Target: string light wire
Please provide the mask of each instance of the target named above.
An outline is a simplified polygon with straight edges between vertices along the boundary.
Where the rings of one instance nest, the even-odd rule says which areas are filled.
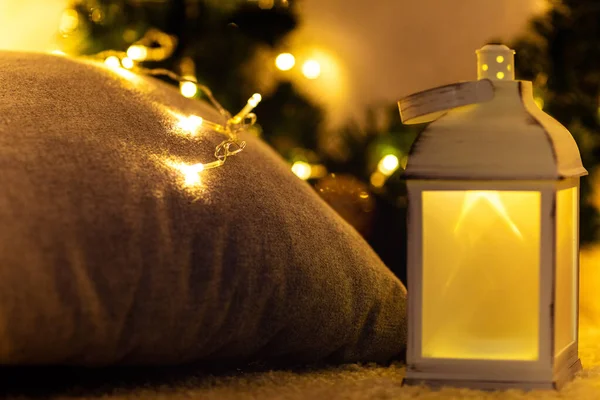
[[[135,49],[136,62],[149,60],[158,61],[168,58],[173,52],[170,48],[173,43],[165,39],[162,35],[169,36],[159,31],[151,30],[141,39],[130,47],[127,52],[108,50],[86,57],[94,60],[106,62],[109,58],[112,62],[107,65],[116,68],[126,67],[130,72],[151,76],[165,76],[179,83],[192,82],[207,98],[210,102],[224,118],[226,124],[221,124],[204,119],[200,120],[199,126],[224,134],[227,138],[217,145],[214,153],[215,161],[203,164],[194,164],[198,172],[222,166],[226,162],[227,158],[236,155],[245,149],[247,143],[238,139],[238,133],[249,128],[255,124],[257,117],[252,111],[262,99],[260,94],[256,93],[250,98],[240,112],[233,116],[215,99],[211,90],[206,86],[198,83],[194,77],[180,75],[170,70],[162,68],[150,69],[142,67],[137,63],[131,63],[132,58],[128,56],[128,52],[132,54],[131,48]],[[160,49],[146,47],[151,40],[166,48],[160,51]],[[127,59],[126,65],[122,62]]]

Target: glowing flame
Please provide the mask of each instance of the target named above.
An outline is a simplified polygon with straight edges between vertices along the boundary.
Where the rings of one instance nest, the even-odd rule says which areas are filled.
[[[467,215],[468,215],[476,204],[483,200],[487,201],[502,218],[519,238],[523,238],[522,234],[510,217],[500,198],[499,192],[495,191],[467,191],[459,219],[455,228],[455,234],[459,231],[462,224]]]

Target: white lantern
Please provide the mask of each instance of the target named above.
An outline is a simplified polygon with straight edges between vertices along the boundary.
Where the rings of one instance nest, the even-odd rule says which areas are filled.
[[[578,317],[579,177],[588,174],[582,165],[577,145],[567,129],[537,107],[533,99],[531,82],[514,81],[513,51],[503,45],[487,45],[478,51],[478,80],[433,89],[410,96],[398,102],[404,123],[416,123],[434,120],[413,143],[406,170],[409,200],[408,233],[408,262],[409,324],[406,384],[446,385],[490,389],[515,388],[538,389],[558,388],[581,369],[578,353]]]

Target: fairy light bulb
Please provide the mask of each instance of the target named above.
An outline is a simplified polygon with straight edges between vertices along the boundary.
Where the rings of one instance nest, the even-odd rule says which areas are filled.
[[[138,61],[142,61],[146,59],[147,58],[148,50],[145,46],[139,45],[133,45],[128,48],[127,52],[127,56],[133,60]]]
[[[291,169],[294,174],[299,178],[303,180],[306,180],[310,178],[312,174],[312,169],[311,165],[305,162],[301,161],[297,161],[292,165]]]
[[[252,107],[255,108],[260,102],[262,100],[262,96],[258,93],[256,93],[248,100],[248,104]]]
[[[198,90],[197,86],[194,82],[186,81],[180,83],[180,91],[183,96],[189,98],[196,96]]]
[[[189,133],[194,134],[200,129],[204,122],[203,118],[195,115],[193,115],[186,117],[184,116],[180,117],[178,124],[179,128],[183,129]]]
[[[119,68],[121,65],[119,58],[115,56],[110,56],[105,59],[104,63],[108,66],[112,68]]]
[[[134,62],[131,58],[127,57],[126,57],[121,60],[121,62],[122,66],[127,69],[132,69],[134,66]]]

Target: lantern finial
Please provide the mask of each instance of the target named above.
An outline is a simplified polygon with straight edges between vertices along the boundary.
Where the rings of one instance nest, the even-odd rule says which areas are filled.
[[[504,45],[486,45],[477,51],[478,65],[477,64],[478,79],[505,80],[514,80],[514,57],[515,51]]]

